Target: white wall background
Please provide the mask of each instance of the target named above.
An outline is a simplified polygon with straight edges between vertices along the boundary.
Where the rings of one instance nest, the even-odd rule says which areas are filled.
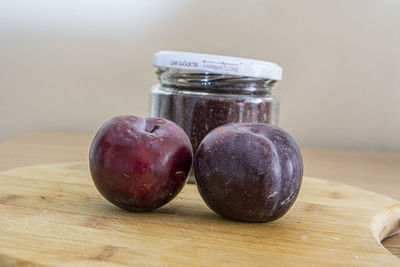
[[[281,106],[280,126],[286,129],[303,145],[330,147],[400,151],[400,0],[266,0],[262,1],[160,0],[113,1],[65,0],[0,0],[0,141],[27,130],[60,130],[94,132],[109,117],[124,113],[147,116],[149,108],[148,88],[157,82],[151,62],[153,52],[164,49],[210,53],[253,58],[275,62],[284,67],[284,78],[280,84]]]

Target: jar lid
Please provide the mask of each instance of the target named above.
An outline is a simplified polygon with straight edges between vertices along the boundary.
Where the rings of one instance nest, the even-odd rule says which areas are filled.
[[[159,51],[153,55],[153,65],[159,67],[182,69],[221,74],[242,76],[260,78],[264,78],[274,80],[282,80],[282,68],[276,64],[271,62],[243,58],[206,54],[185,52],[173,51]]]

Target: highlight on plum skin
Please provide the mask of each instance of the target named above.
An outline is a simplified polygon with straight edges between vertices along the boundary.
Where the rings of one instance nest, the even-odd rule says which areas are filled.
[[[203,140],[199,146],[195,156],[194,167],[197,187],[201,196],[207,205],[214,211],[224,217],[235,220],[251,222],[263,222],[276,220],[285,214],[295,202],[299,192],[303,175],[303,163],[301,154],[298,146],[293,138],[281,128],[266,123],[231,123],[219,127],[211,131]]]
[[[182,189],[186,182],[191,167],[193,155],[192,147],[189,139],[183,130],[173,122],[163,118],[142,118],[130,115],[124,115],[112,118],[104,123],[98,131],[91,144],[89,155],[89,164],[93,182],[100,193],[111,203],[123,209],[136,212],[153,210],[164,205],[173,199]]]

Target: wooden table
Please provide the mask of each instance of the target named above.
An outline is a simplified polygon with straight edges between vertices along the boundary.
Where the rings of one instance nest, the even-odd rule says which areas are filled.
[[[310,148],[302,148],[305,167],[305,175],[308,176],[321,178],[355,186],[389,196],[395,199],[400,199],[400,153],[392,153],[372,151],[336,150],[332,149]],[[94,134],[39,131],[29,131],[6,141],[0,144],[0,170],[4,170],[17,167],[40,164],[64,162],[84,161],[88,161],[88,150]],[[400,235],[396,235],[383,241],[384,246],[394,254],[400,257]]]

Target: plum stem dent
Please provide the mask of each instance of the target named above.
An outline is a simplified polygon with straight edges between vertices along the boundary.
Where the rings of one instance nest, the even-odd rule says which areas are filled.
[[[148,132],[151,133],[152,133],[156,130],[160,128],[160,126],[158,125],[154,125],[154,127]]]

